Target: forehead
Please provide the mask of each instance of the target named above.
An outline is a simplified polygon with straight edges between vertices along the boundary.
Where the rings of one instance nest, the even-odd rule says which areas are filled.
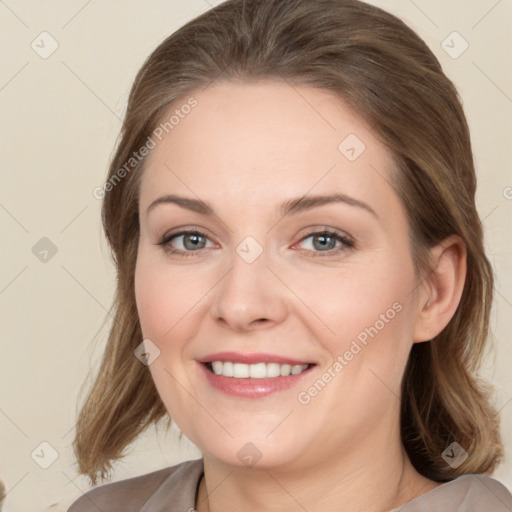
[[[373,196],[381,189],[389,188],[391,162],[391,155],[370,129],[366,121],[330,92],[311,87],[272,80],[250,83],[229,81],[217,83],[173,103],[163,122],[175,114],[174,124],[159,140],[153,136],[156,146],[149,154],[141,186],[141,206],[154,199],[158,193],[180,192],[206,197],[213,203],[222,204],[229,200],[233,204],[247,206],[253,201],[261,206],[261,199],[278,202],[308,193],[332,193],[334,189],[356,196]],[[195,107],[181,109],[191,96],[195,101]],[[381,190],[380,195],[393,192]]]

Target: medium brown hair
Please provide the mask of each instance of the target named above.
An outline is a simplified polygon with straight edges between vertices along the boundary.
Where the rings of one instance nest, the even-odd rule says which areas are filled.
[[[410,226],[412,251],[418,272],[428,275],[427,250],[451,235],[461,236],[467,248],[467,275],[459,307],[446,328],[432,341],[413,345],[402,382],[401,428],[403,445],[418,472],[436,481],[447,481],[465,473],[490,473],[502,459],[498,416],[490,402],[491,390],[476,375],[489,337],[489,318],[493,288],[493,272],[484,252],[482,226],[475,205],[476,180],[468,126],[456,89],[427,45],[399,19],[376,7],[354,0],[229,0],[187,23],[164,41],[150,55],[138,73],[131,90],[121,136],[111,163],[108,179],[113,185],[107,189],[102,208],[103,225],[117,270],[117,288],[112,311],[113,322],[98,373],[79,414],[74,444],[79,473],[88,475],[92,482],[107,478],[113,462],[124,456],[123,451],[147,427],[168,416],[147,368],[133,354],[142,339],[135,300],[134,278],[139,232],[138,205],[139,185],[145,158],[120,180],[112,181],[126,163],[142,147],[174,102],[217,81],[275,79],[318,88],[334,93],[372,126],[375,135],[385,143],[396,163],[394,185],[406,209]],[[459,467],[453,468],[441,457],[444,450],[455,441],[470,454]]]

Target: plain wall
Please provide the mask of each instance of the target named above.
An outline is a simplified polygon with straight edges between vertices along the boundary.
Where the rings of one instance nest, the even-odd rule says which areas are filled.
[[[5,511],[34,510],[63,510],[88,487],[87,480],[76,475],[71,445],[79,391],[89,369],[97,366],[108,329],[101,327],[115,289],[114,271],[100,227],[100,203],[93,195],[93,189],[103,183],[122,119],[129,89],[136,73],[149,53],[170,33],[215,3],[203,0],[97,1],[14,1],[0,2],[0,130],[2,143],[0,205],[2,236],[0,287],[0,315],[3,335],[0,362],[0,475],[8,487]],[[495,384],[508,460],[494,475],[512,489],[512,343],[512,290],[511,267],[512,239],[512,177],[510,167],[512,92],[512,75],[510,65],[512,6],[510,1],[389,0],[371,2],[399,16],[425,39],[460,92],[471,130],[479,182],[478,207],[484,221],[488,253],[497,273],[497,290],[492,326],[496,338],[495,361],[489,359],[484,375]],[[116,466],[114,481],[201,456],[188,441],[177,442],[174,430],[167,434],[151,429],[130,448],[130,454]],[[457,59],[447,55],[441,43],[456,30],[470,46]],[[39,54],[52,48],[50,38],[39,35],[45,30],[58,42],[58,49],[46,59]],[[447,39],[453,53],[461,50],[462,39]],[[59,457],[45,470],[38,463],[50,462],[53,448]]]

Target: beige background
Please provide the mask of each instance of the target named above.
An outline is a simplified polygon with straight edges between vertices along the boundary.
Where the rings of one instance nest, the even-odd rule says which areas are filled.
[[[0,1],[0,133],[2,138],[0,208],[2,239],[0,286],[0,314],[2,329],[2,356],[0,360],[0,474],[9,490],[4,511],[30,511],[63,510],[88,487],[85,479],[76,476],[71,448],[79,389],[91,365],[97,365],[107,330],[101,326],[114,291],[114,273],[100,227],[100,202],[93,197],[92,190],[102,183],[120,126],[130,85],[140,65],[157,44],[178,27],[214,4],[203,0],[102,1],[98,0],[44,1]],[[509,0],[445,1],[441,0],[393,0],[372,2],[400,16],[426,40],[460,91],[471,128],[479,180],[478,206],[485,223],[488,251],[497,273],[497,292],[492,326],[496,337],[495,370],[490,359],[485,375],[495,383],[508,459],[494,476],[512,488],[512,347],[510,341],[512,309],[511,251],[512,177],[510,169],[512,82],[510,67],[512,4]],[[115,480],[139,474],[201,455],[187,442],[177,444],[174,433],[164,434],[150,430],[116,467]],[[31,250],[45,236],[57,247],[55,256],[49,251],[43,263]],[[51,39],[42,33],[46,30],[59,45],[56,51],[44,60],[39,53],[51,50]],[[442,45],[453,55],[463,49],[463,41],[450,33],[457,31],[470,46],[456,59],[447,54]],[[46,470],[39,466],[52,461],[53,449],[58,457]]]

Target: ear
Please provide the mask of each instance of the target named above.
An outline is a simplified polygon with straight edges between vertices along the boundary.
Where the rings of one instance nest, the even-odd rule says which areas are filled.
[[[467,262],[467,253],[465,244],[459,236],[452,235],[430,250],[431,271],[425,278],[419,297],[418,310],[413,335],[413,342],[429,341],[439,334],[448,324],[455,313],[461,298],[466,276]]]

